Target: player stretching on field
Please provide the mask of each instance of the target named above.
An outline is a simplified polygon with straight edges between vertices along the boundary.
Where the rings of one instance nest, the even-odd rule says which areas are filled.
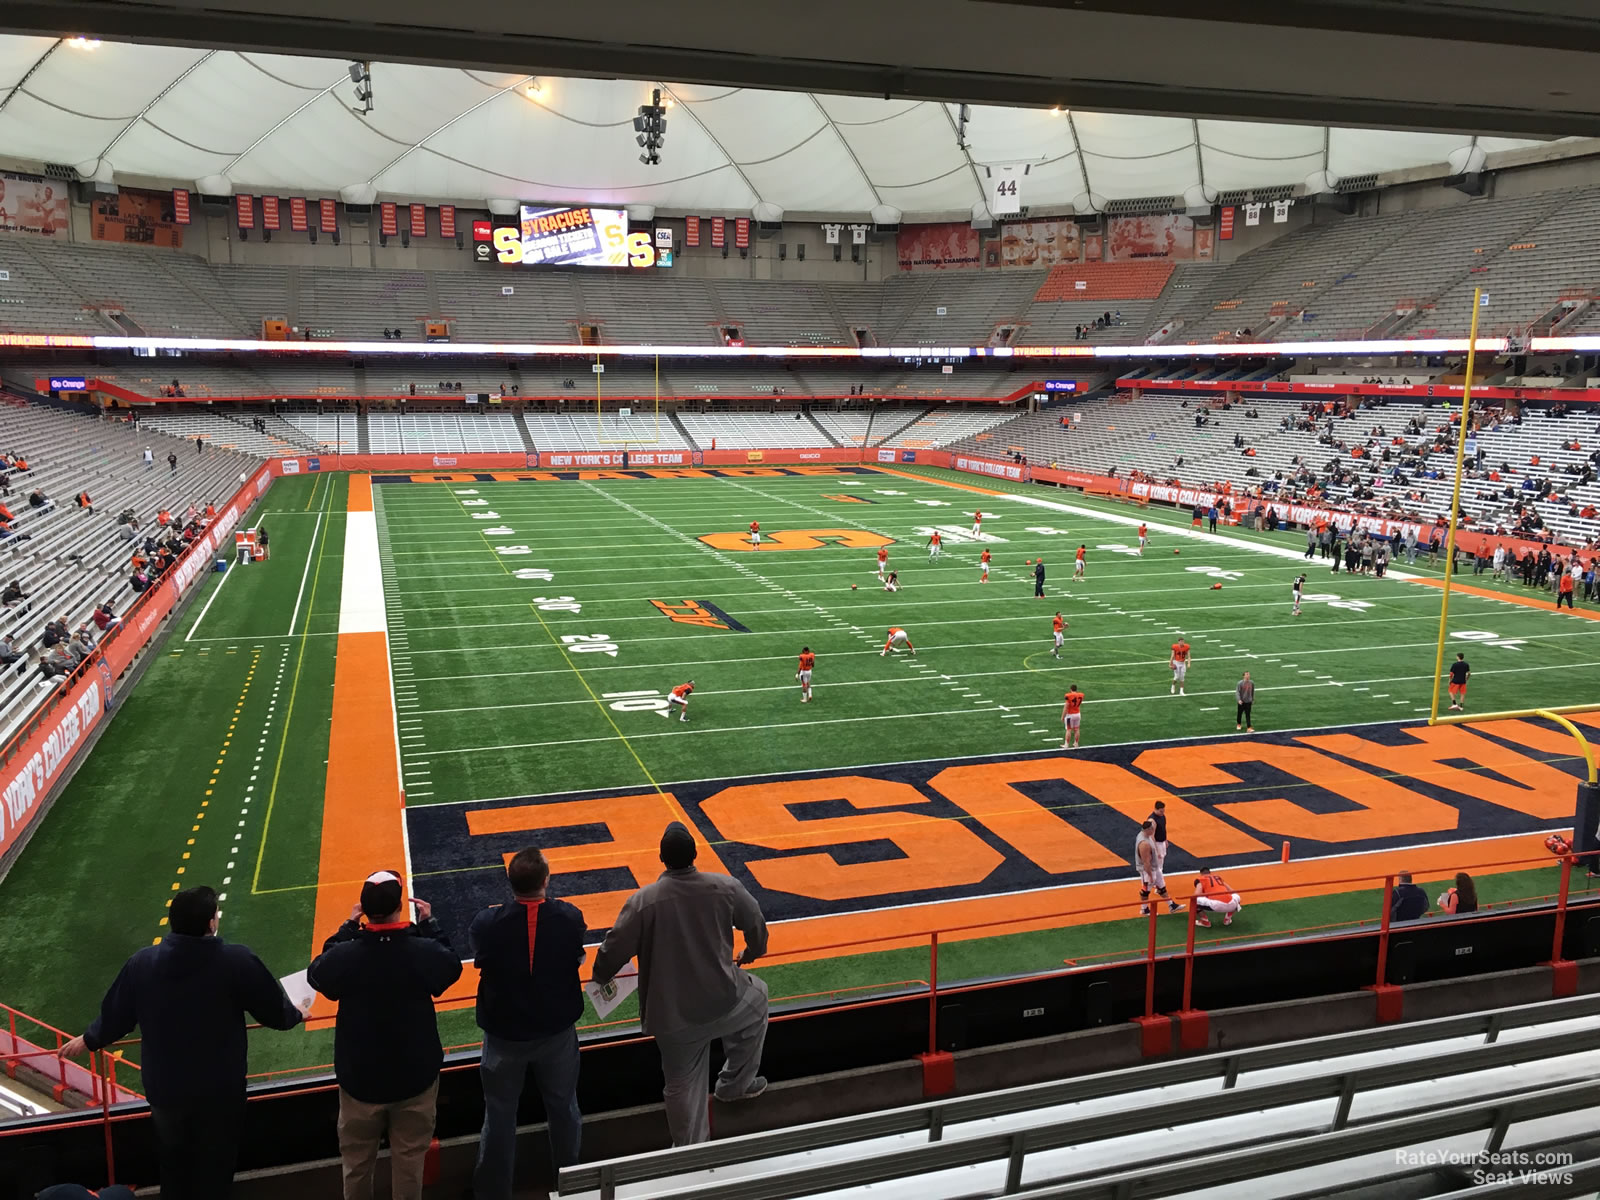
[[[1074,581],[1085,578],[1086,554],[1086,546],[1081,544],[1076,553],[1073,578]]]
[[[750,542],[753,549],[759,549],[760,541],[759,522],[752,521],[749,528]]]
[[[1239,895],[1217,874],[1206,867],[1194,881],[1194,903],[1198,910],[1224,913],[1223,925],[1232,925],[1234,915],[1242,907]],[[1211,922],[1206,915],[1197,915],[1195,924],[1209,929]]]
[[[1303,587],[1307,577],[1303,572],[1293,581],[1292,590],[1293,608],[1292,615],[1301,615],[1301,610]]]
[[[888,557],[888,552],[886,547],[879,547],[877,554],[877,575],[880,580],[885,579],[885,573]]]
[[[1184,634],[1178,633],[1179,640],[1171,646],[1170,666],[1172,671],[1172,684],[1169,694],[1184,695],[1184,686],[1187,668],[1190,660],[1191,646],[1184,638]]]
[[[1150,895],[1153,889],[1161,899],[1167,900],[1170,912],[1180,911],[1180,906],[1169,896],[1161,867],[1154,837],[1155,821],[1147,819],[1143,824],[1135,844],[1134,864],[1140,879],[1141,916],[1150,916]]]
[[[1470,667],[1463,654],[1458,652],[1457,660],[1449,666],[1449,684],[1448,689],[1451,699],[1450,710],[1464,710]]]
[[[1052,656],[1059,659],[1064,640],[1064,631],[1067,627],[1068,623],[1064,621],[1062,614],[1058,610],[1053,617],[1053,641]]]
[[[977,538],[981,533],[981,523],[983,514],[979,511],[974,511],[973,518],[972,535]]]
[[[681,706],[680,721],[687,722],[687,710],[690,696],[695,687],[693,679],[672,688],[668,696],[669,714],[673,705]]]
[[[991,557],[991,551],[986,547],[982,552],[980,559],[981,571],[980,583],[987,583],[989,580],[989,573]]]
[[[885,657],[891,648],[897,649],[901,646],[907,648],[914,657],[916,653],[914,646],[910,642],[905,630],[898,627],[889,627],[888,636],[880,655]]]
[[[806,645],[799,654],[796,678],[800,684],[802,694],[801,698],[802,702],[808,702],[812,699],[811,679],[815,656]]]
[[[1062,748],[1072,748],[1080,745],[1081,727],[1081,706],[1086,696],[1077,689],[1075,684],[1071,684],[1065,696],[1062,717],[1065,730],[1065,735]]]
[[[934,531],[931,536],[928,546],[929,558],[930,561],[942,555],[942,540],[939,532]]]
[[[1138,532],[1139,542],[1139,556],[1142,557],[1147,544],[1147,525],[1141,521]]]
[[[885,580],[883,590],[887,592],[897,592],[900,588],[897,571],[891,571]]]

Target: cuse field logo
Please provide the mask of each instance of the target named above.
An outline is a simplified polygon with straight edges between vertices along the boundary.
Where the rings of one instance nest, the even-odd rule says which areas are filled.
[[[752,546],[748,531],[702,534],[697,540],[715,549],[733,551],[747,551],[757,549],[764,551],[814,550],[828,546],[856,549],[870,549],[893,544],[895,539],[871,531],[851,529],[762,530],[760,547]]]
[[[717,606],[707,602],[687,599],[675,601],[653,600],[648,602],[674,623],[688,624],[713,629],[749,632],[748,628]]]

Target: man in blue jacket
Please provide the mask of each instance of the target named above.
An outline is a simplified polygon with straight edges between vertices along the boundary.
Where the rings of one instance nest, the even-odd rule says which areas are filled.
[[[393,871],[378,871],[363,883],[360,901],[308,968],[308,983],[322,995],[339,1002],[335,1031],[334,1057],[340,1104],[338,1127],[345,1200],[370,1200],[380,1139],[388,1132],[392,1200],[420,1200],[425,1156],[433,1136],[442,1053],[433,1001],[461,976],[462,966],[425,900],[412,899],[418,923],[407,920],[402,882]]]
[[[553,1163],[556,1169],[578,1162],[582,1122],[576,1095],[580,1054],[575,1024],[585,1010],[579,970],[585,959],[585,918],[574,905],[545,895],[550,869],[540,849],[531,846],[514,855],[506,867],[514,901],[482,909],[470,925],[469,940],[480,975],[475,1017],[485,1036],[480,1074],[486,1104],[474,1184],[475,1200],[511,1200],[518,1106],[529,1067],[543,1102]]]
[[[142,1032],[141,1077],[159,1144],[161,1195],[168,1200],[226,1200],[230,1193],[244,1106],[247,1057],[245,1014],[271,1029],[288,1030],[303,1020],[272,973],[246,946],[226,944],[217,935],[217,893],[209,887],[197,887],[174,894],[169,905],[168,932],[159,944],[139,950],[126,962],[103,999],[100,1014],[84,1034],[67,1042],[59,1052],[66,1058],[114,1044],[138,1027]]]

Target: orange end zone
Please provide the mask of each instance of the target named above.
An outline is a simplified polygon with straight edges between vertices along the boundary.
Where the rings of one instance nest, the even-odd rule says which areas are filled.
[[[1548,611],[1559,611],[1554,603],[1526,596],[1478,587],[1452,579],[1451,592],[1460,592],[1482,598],[1497,600],[1516,605]],[[1600,620],[1600,612],[1573,608],[1567,610],[1570,614],[1589,620]],[[1443,591],[1443,581],[1429,578],[1418,578],[1413,581]]]

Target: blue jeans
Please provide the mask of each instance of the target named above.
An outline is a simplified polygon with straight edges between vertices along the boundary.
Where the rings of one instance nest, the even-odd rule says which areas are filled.
[[[580,1055],[576,1028],[572,1027],[548,1037],[530,1041],[514,1041],[485,1035],[480,1074],[486,1106],[473,1187],[477,1200],[511,1200],[515,1157],[518,1108],[527,1070],[531,1067],[546,1115],[552,1158],[557,1169],[578,1163],[581,1140],[581,1116],[576,1097]]]

